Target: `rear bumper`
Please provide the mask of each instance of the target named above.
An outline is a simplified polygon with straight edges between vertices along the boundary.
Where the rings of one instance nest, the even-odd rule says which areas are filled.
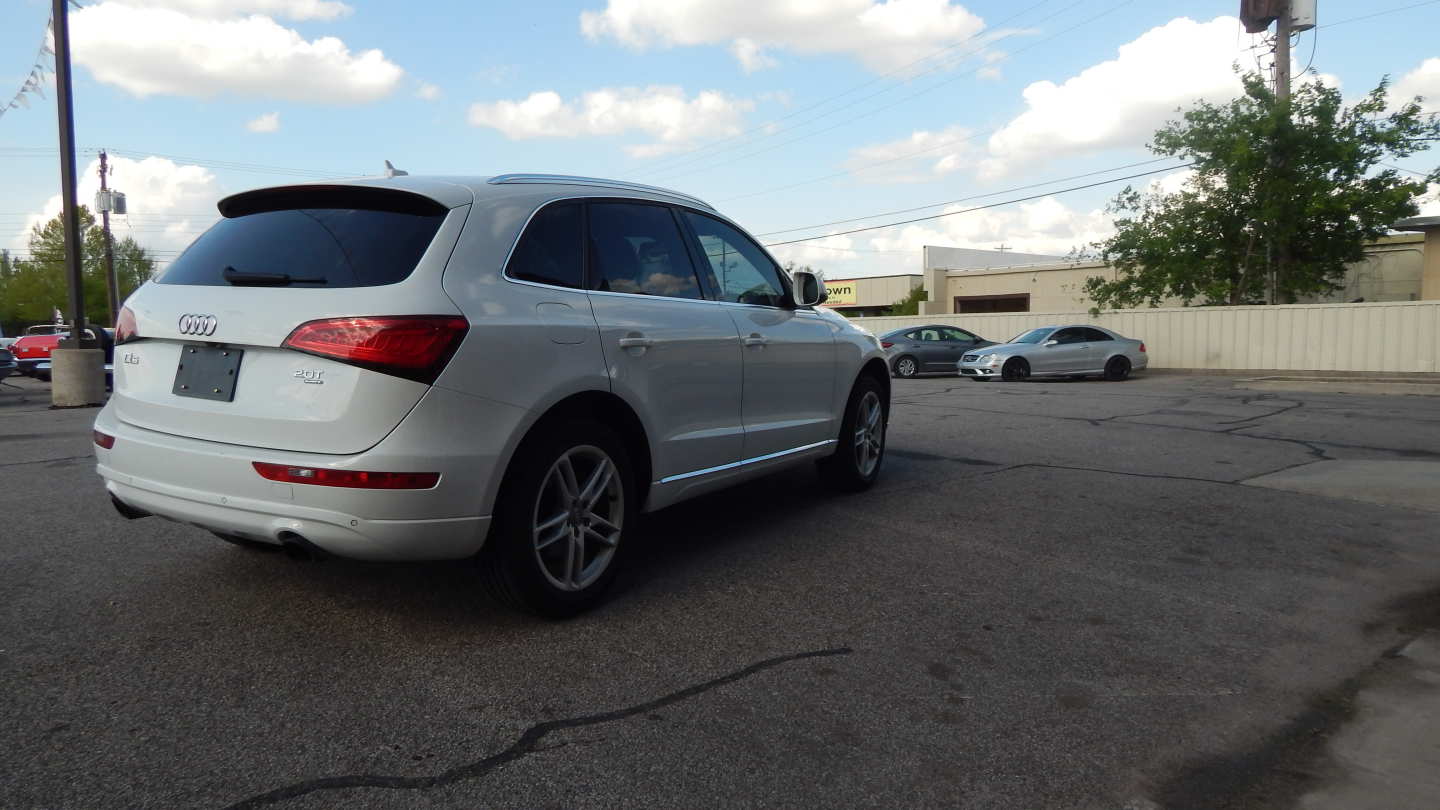
[[[404,471],[415,468],[415,459],[384,451],[385,442],[365,453],[347,456],[290,453],[179,437],[140,428],[118,421],[109,405],[97,416],[96,429],[116,437],[113,449],[95,448],[98,470],[110,494],[129,507],[202,529],[278,544],[295,535],[338,557],[389,561],[463,558],[477,553],[487,536],[490,517],[466,512],[480,509],[474,471],[481,459],[458,454],[430,459],[426,471],[441,472],[441,484],[429,490],[367,490],[280,483],[261,478],[252,466],[255,460],[301,466]]]

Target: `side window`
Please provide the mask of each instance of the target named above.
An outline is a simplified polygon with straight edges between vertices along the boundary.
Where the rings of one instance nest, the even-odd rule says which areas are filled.
[[[1076,328],[1069,328],[1060,330],[1051,336],[1049,340],[1054,340],[1061,344],[1071,344],[1082,343],[1086,341],[1084,330]]]
[[[1101,341],[1108,341],[1112,340],[1111,336],[1100,330],[1092,328],[1087,328],[1084,330],[1088,341],[1094,342]]]
[[[781,307],[785,301],[785,288],[779,277],[779,270],[756,244],[728,224],[694,212],[686,211],[683,214],[697,235],[701,254],[707,258],[712,275],[712,281],[721,301]]]
[[[545,207],[531,218],[506,268],[506,274],[513,279],[565,287],[582,288],[583,264],[581,218],[582,206],[578,203],[562,203]]]
[[[671,210],[665,206],[627,203],[592,202],[589,207],[589,223],[590,289],[601,291],[695,299],[703,298],[692,264]]]
[[[904,334],[904,337],[909,340],[913,341],[917,341],[921,340],[921,334],[919,330],[915,330]]]
[[[943,339],[939,330],[933,329],[924,329],[920,331],[920,340],[924,342],[939,342]]]
[[[942,331],[946,340],[969,343],[978,340],[975,336],[962,330],[954,328],[947,328]]]

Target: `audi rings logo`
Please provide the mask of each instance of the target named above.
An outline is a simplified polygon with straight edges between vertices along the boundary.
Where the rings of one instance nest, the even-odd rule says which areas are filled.
[[[191,314],[183,314],[179,319],[179,330],[183,335],[210,336],[214,334],[218,326],[218,320],[214,315]]]

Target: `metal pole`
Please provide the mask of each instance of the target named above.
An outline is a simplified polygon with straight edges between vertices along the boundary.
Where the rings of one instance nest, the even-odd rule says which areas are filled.
[[[69,348],[88,348],[83,341],[85,326],[84,296],[79,217],[76,201],[77,180],[73,123],[72,84],[68,32],[68,0],[52,0],[53,32],[55,43],[56,84],[62,190],[62,215],[70,309],[71,336],[64,344]]]
[[[1275,69],[1276,98],[1282,118],[1288,123],[1290,114],[1289,107],[1291,95],[1291,40],[1293,21],[1289,0],[1283,0],[1276,24]],[[1289,261],[1289,249],[1282,234],[1276,234],[1282,237],[1276,241],[1275,259],[1270,276],[1267,293],[1267,301],[1272,305],[1278,303],[1278,288],[1281,280],[1286,274]],[[1276,153],[1276,166],[1283,167],[1286,163],[1286,155]]]
[[[1283,3],[1276,25],[1275,70],[1276,95],[1282,103],[1288,102],[1291,95],[1291,40],[1293,20],[1289,1]]]
[[[110,207],[108,204],[102,212],[105,258],[109,315],[109,321],[112,325],[116,323],[120,306],[119,288],[114,263],[113,242],[110,225]],[[107,179],[107,154],[103,149],[99,154],[100,189],[103,192],[108,190]]]

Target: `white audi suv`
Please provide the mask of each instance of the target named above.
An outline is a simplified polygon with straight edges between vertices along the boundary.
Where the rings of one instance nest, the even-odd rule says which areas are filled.
[[[98,467],[117,509],[128,518],[158,516],[205,529],[231,542],[373,560],[476,558],[488,590],[511,605],[553,617],[572,614],[595,604],[615,575],[637,515],[794,464],[815,461],[824,480],[840,490],[865,490],[880,474],[889,408],[889,372],[877,339],[821,307],[824,286],[809,272],[786,273],[756,240],[704,202],[679,192],[617,181],[550,175],[506,175],[488,178],[402,177],[268,188],[236,194],[218,203],[222,217],[158,277],[131,295],[118,320],[113,395],[94,423]]]

